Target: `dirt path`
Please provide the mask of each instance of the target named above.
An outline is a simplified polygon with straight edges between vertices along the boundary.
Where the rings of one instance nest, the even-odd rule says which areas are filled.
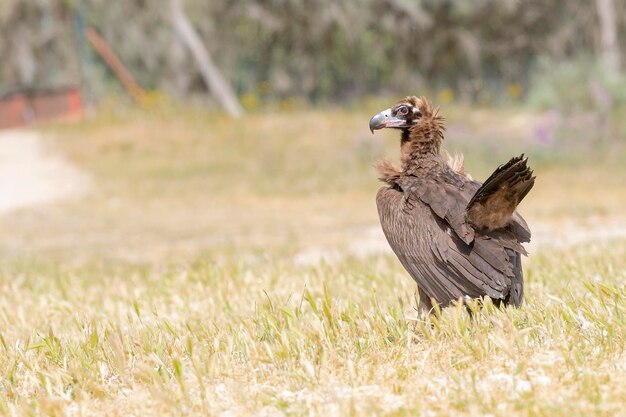
[[[67,198],[83,195],[89,188],[89,181],[88,176],[52,152],[45,146],[43,138],[36,132],[25,130],[9,130],[0,132],[0,215],[16,209],[48,203]]]

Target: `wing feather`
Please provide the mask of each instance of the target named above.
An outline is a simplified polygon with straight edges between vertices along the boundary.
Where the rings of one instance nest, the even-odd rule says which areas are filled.
[[[487,296],[497,299],[505,299],[514,276],[509,259],[504,247],[497,240],[480,238],[472,240],[472,245],[467,245],[459,236],[449,219],[455,219],[449,210],[443,210],[442,195],[432,188],[423,195],[434,199],[437,211],[430,204],[426,204],[419,198],[412,199],[410,206],[406,205],[407,196],[401,190],[385,187],[378,191],[377,204],[382,227],[388,242],[405,268],[428,298],[432,298],[442,305],[447,305],[454,300],[467,295],[473,297]],[[453,207],[452,213],[457,209]]]
[[[508,226],[519,234],[521,239],[528,241],[530,237],[530,233],[522,218],[513,211],[534,185],[535,178],[532,171],[527,165],[527,159],[523,154],[513,158],[505,164],[499,166],[474,194],[467,205],[466,220],[478,230],[492,231]]]
[[[414,203],[412,200],[417,199],[429,206],[432,211],[440,218],[445,220],[459,237],[468,245],[474,240],[474,229],[465,221],[465,208],[471,197],[471,196],[458,187],[443,180],[423,179],[412,177],[406,177],[401,179],[398,183],[405,195],[405,199],[410,202],[409,207]]]

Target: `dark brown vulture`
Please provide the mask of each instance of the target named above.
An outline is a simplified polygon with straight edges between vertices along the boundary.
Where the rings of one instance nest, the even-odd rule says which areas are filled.
[[[470,298],[489,297],[497,304],[520,306],[523,301],[523,281],[521,254],[527,255],[522,243],[530,241],[531,234],[525,220],[514,210],[533,186],[535,179],[523,155],[514,158],[500,167],[482,184],[465,175],[461,167],[450,166],[439,154],[445,128],[444,119],[426,98],[407,97],[390,108],[379,113],[370,120],[370,129],[394,128],[401,130],[401,168],[397,168],[387,161],[381,161],[378,165],[382,181],[387,184],[377,193],[377,207],[383,231],[390,245],[402,264],[418,285],[421,309],[430,312],[433,300],[443,308],[455,300]]]

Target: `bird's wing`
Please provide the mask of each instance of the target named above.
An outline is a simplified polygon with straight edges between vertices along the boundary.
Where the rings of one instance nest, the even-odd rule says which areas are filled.
[[[530,241],[530,231],[526,223],[520,215],[513,211],[534,185],[535,178],[532,171],[527,167],[527,159],[523,155],[513,158],[505,164],[497,168],[494,172],[476,191],[467,205],[466,219],[475,229],[490,231],[509,226],[520,242]]]
[[[525,255],[528,253],[520,243],[529,242],[531,237],[531,232],[529,227],[523,217],[516,211],[514,211],[510,218],[508,225],[502,229],[494,231],[482,230],[482,233],[486,233],[490,235],[504,234],[514,244],[511,248]],[[470,180],[465,183],[464,188],[466,195],[475,196],[483,184],[474,180]]]
[[[405,268],[416,282],[422,291],[442,305],[448,305],[451,301],[465,296],[476,297],[487,296],[497,299],[506,299],[514,276],[514,266],[501,237],[475,236],[471,245],[466,244],[453,229],[447,217],[455,219],[457,209],[447,210],[441,207],[461,205],[464,209],[463,198],[450,197],[450,190],[446,190],[446,195],[440,195],[430,191],[424,193],[433,204],[426,204],[421,199],[407,199],[405,192],[385,186],[377,193],[377,205],[382,228],[391,247]]]
[[[409,210],[412,205],[419,201],[427,205],[438,217],[446,222],[464,243],[469,244],[474,240],[475,234],[474,230],[467,222],[465,216],[465,210],[472,195],[472,190],[465,189],[463,181],[456,177],[446,180],[446,177],[424,179],[415,177],[402,177],[397,182],[404,193],[405,201],[405,205]],[[457,180],[455,184],[451,179]]]

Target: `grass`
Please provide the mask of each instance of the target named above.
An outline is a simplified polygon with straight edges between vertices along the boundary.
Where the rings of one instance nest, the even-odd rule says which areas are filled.
[[[394,135],[370,136],[365,121],[372,110],[334,110],[252,115],[240,123],[200,112],[103,116],[80,124],[47,127],[44,132],[54,137],[52,145],[93,177],[94,191],[84,199],[10,213],[1,218],[0,248],[4,254],[0,267],[0,413],[8,415],[429,415],[612,416],[623,412],[626,395],[625,315],[626,239],[586,241],[576,246],[539,245],[525,261],[527,297],[523,308],[499,310],[489,305],[469,316],[463,308],[449,308],[430,317],[417,316],[414,285],[393,256],[378,253],[361,259],[349,255],[305,267],[293,260],[306,247],[342,250],[377,223],[373,197],[378,185],[371,167],[373,158],[397,153]],[[537,158],[538,183],[522,209],[533,229],[573,231],[624,222],[625,177],[618,154],[604,159],[607,163],[584,166],[555,149],[535,147],[515,128],[492,156],[494,130],[480,128],[481,120],[497,125],[518,117],[512,110],[474,111],[451,108],[450,148],[468,150],[467,165],[479,177],[524,146]]]
[[[334,264],[302,269],[283,262],[243,262],[235,259],[220,266],[209,261],[165,267],[96,264],[73,268],[45,264],[25,269],[15,264],[2,272],[0,367],[3,411],[8,414],[64,415],[73,410],[86,414],[153,415],[212,414],[371,415],[455,414],[609,416],[618,414],[624,407],[626,287],[626,242],[614,242],[610,245],[585,247],[572,251],[543,253],[531,259],[527,266],[527,302],[522,309],[499,310],[489,305],[471,317],[461,308],[450,308],[432,317],[415,317],[413,287],[398,264],[389,257],[375,257],[366,261],[350,259]]]

